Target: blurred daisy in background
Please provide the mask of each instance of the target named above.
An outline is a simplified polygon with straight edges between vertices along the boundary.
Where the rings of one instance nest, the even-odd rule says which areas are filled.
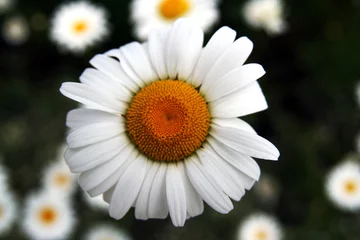
[[[17,218],[17,210],[18,206],[17,202],[15,198],[9,189],[3,189],[3,187],[0,191],[0,236],[7,233],[10,230],[14,223]]]
[[[104,9],[98,6],[85,1],[78,2],[74,2],[68,3],[59,7],[54,14],[51,24],[51,39],[62,48],[77,53],[83,52],[87,48],[101,41],[109,34],[109,28],[107,20],[107,15]]]
[[[354,160],[349,160],[349,157],[346,161],[342,162],[333,168],[328,174],[326,181],[326,191],[329,198],[336,206],[344,210],[353,211],[360,210],[360,163]]]
[[[23,227],[24,231],[31,239],[38,240],[49,240],[68,239],[75,225],[75,218],[73,214],[73,211],[68,201],[64,200],[64,198],[59,198],[58,195],[51,194],[50,192],[43,192],[31,195],[25,200],[25,213],[23,221]]]
[[[63,159],[59,159],[52,163],[45,168],[43,174],[42,183],[43,181],[43,186],[46,191],[50,191],[54,194],[58,194],[58,196],[68,196],[73,193],[77,186],[76,181],[76,175],[71,173],[68,167]]]
[[[266,174],[262,174],[262,175],[258,183],[255,184],[254,188],[254,192],[257,196],[258,200],[265,204],[270,205],[274,204],[277,200],[279,196],[279,186],[275,178],[272,176]]]
[[[281,227],[275,218],[271,216],[265,214],[259,213],[251,215],[245,219],[243,221],[239,227],[237,235],[237,240],[278,240],[282,239],[282,232]]]
[[[242,13],[245,20],[250,26],[257,29],[262,27],[269,35],[278,34],[285,32],[287,25],[284,18],[284,8],[282,0],[248,0],[245,4],[242,10]]]
[[[86,109],[82,108],[71,111],[67,117],[67,126],[73,129],[67,137],[69,148],[65,154],[65,159],[72,172],[80,174],[79,185],[93,197],[104,193],[104,199],[110,202],[109,213],[114,219],[120,219],[134,206],[136,219],[166,218],[169,213],[174,226],[183,226],[187,218],[197,216],[203,212],[203,200],[218,212],[225,214],[234,209],[230,198],[239,201],[245,193],[260,178],[260,169],[253,157],[272,160],[278,160],[279,152],[273,144],[258,135],[252,127],[238,117],[264,110],[268,107],[265,98],[257,81],[265,72],[260,64],[244,64],[252,50],[253,44],[246,36],[235,40],[236,32],[225,26],[216,32],[203,49],[203,31],[182,18],[176,22],[166,34],[162,30],[151,32],[148,44],[131,43],[103,54],[96,55],[89,63],[95,67],[86,69],[80,77],[81,83],[68,82],[63,84],[60,90],[62,94],[91,108]]]
[[[86,202],[91,208],[96,209],[104,210],[108,210],[109,204],[103,199],[103,195],[101,195],[94,197],[90,197],[86,192],[83,194]]]
[[[16,0],[0,0],[0,14],[4,13],[11,9],[15,4]]]
[[[157,28],[170,27],[175,20],[182,17],[185,17],[192,21],[193,24],[198,26],[206,31],[219,19],[218,0],[133,0],[131,7],[131,21],[133,22],[135,35],[141,40],[146,40],[151,30]]]
[[[27,41],[29,37],[30,33],[29,27],[27,21],[24,17],[20,16],[14,16],[7,18],[4,22],[2,28],[2,36],[5,41],[9,44],[12,45],[20,45]]]
[[[131,239],[128,234],[121,230],[108,225],[100,225],[91,228],[84,239],[85,240],[131,240]]]

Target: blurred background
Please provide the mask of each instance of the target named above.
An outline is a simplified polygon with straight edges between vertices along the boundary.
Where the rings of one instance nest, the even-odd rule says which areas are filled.
[[[263,29],[255,29],[244,21],[242,9],[246,1],[238,0],[223,0],[218,2],[219,20],[207,31],[206,40],[221,26],[226,25],[236,30],[239,36],[247,36],[254,42],[254,50],[248,62],[260,63],[268,73],[259,80],[269,105],[269,110],[245,118],[259,133],[277,146],[282,156],[277,163],[257,160],[262,170],[261,181],[238,202],[234,202],[234,210],[226,215],[222,215],[207,207],[201,216],[188,220],[183,228],[174,228],[169,219],[141,221],[134,219],[133,208],[122,220],[116,221],[110,218],[107,212],[91,208],[84,200],[82,191],[77,188],[72,201],[77,223],[69,239],[80,239],[96,224],[110,224],[125,230],[132,239],[186,240],[205,239],[235,239],[239,224],[252,213],[263,212],[276,217],[284,232],[284,239],[295,240],[353,240],[360,239],[360,212],[347,212],[338,208],[327,198],[324,185],[326,174],[349,153],[356,154],[356,138],[360,128],[360,113],[356,95],[356,87],[360,74],[360,0],[331,1],[323,0],[284,1],[284,19],[287,25],[286,31],[277,35],[269,34]],[[62,96],[59,91],[61,83],[67,81],[77,81],[83,70],[89,66],[88,62],[93,56],[138,39],[133,33],[133,24],[129,19],[131,1],[106,0],[93,2],[107,10],[111,33],[99,43],[77,54],[61,50],[49,37],[52,17],[59,5],[70,1],[33,0],[19,1],[0,13],[0,24],[2,31],[0,42],[0,152],[3,166],[8,170],[9,187],[19,201],[18,221],[1,239],[29,239],[22,230],[21,223],[24,199],[31,193],[40,188],[43,169],[56,158],[59,147],[64,143],[66,134],[65,119],[68,111],[77,107],[76,103]],[[22,20],[26,29],[22,34],[26,36],[20,41],[9,40],[6,35],[8,20],[15,17]]]

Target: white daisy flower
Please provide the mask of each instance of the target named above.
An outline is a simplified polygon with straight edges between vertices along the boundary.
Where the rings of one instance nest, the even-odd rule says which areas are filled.
[[[43,176],[42,180],[44,189],[60,196],[64,196],[66,197],[73,193],[76,188],[76,176],[70,172],[69,167],[66,165],[64,160],[60,161],[57,161],[52,163],[44,169]]]
[[[6,168],[1,164],[0,165],[0,192],[4,192],[8,191],[8,172]],[[0,156],[1,161],[2,159],[1,160],[2,157]]]
[[[104,201],[103,196],[104,195],[100,195],[95,197],[91,197],[86,193],[84,193],[84,198],[88,205],[93,208],[96,209],[104,210],[108,210],[109,205],[108,203]]]
[[[262,28],[269,34],[278,34],[283,33],[286,29],[286,24],[284,18],[284,8],[282,0],[248,0],[248,1],[243,8],[243,16],[245,20],[248,24],[254,28]]]
[[[7,233],[13,225],[14,221],[16,220],[17,212],[17,203],[12,193],[8,190],[4,191],[3,189],[0,193],[0,236]]]
[[[81,83],[64,82],[60,90],[63,95],[89,106],[93,109],[75,109],[67,115],[67,125],[74,130],[67,137],[69,148],[65,154],[65,158],[72,172],[80,173],[79,185],[93,197],[104,193],[104,199],[110,203],[109,212],[114,219],[121,219],[134,205],[136,219],[166,218],[169,212],[174,226],[183,226],[187,217],[193,217],[203,213],[203,200],[218,212],[225,214],[232,210],[233,206],[230,198],[239,201],[247,190],[251,188],[260,175],[259,167],[252,157],[276,160],[280,155],[275,146],[265,139],[257,135],[254,129],[244,121],[236,118],[266,109],[267,104],[260,87],[256,80],[265,73],[259,64],[244,64],[252,50],[252,42],[244,36],[234,42],[236,32],[226,26],[216,32],[207,45],[203,48],[203,31],[184,20],[178,20],[169,31],[155,31],[150,34],[149,42],[142,44],[135,42],[96,56],[89,62],[96,68],[87,68],[80,77]]]
[[[27,21],[23,17],[19,16],[12,16],[5,20],[5,21],[2,27],[2,35],[5,41],[10,44],[15,45],[20,45],[27,41],[29,37],[30,33],[29,28]]]
[[[360,210],[360,163],[353,161],[345,161],[334,167],[331,171],[330,171],[326,180],[326,188],[327,194],[329,198],[334,204],[340,208],[345,210],[352,211]]]
[[[52,194],[48,192],[32,195],[27,198],[25,204],[25,215],[23,221],[23,228],[25,232],[31,239],[38,240],[49,240],[68,239],[68,238],[74,227],[75,223],[75,219],[73,215],[73,211],[69,205],[68,201],[64,201],[64,199]]]
[[[105,225],[101,225],[90,229],[90,230],[87,234],[85,240],[129,240],[131,239],[124,231],[120,230],[120,229]]]
[[[142,40],[147,40],[150,31],[155,28],[170,27],[175,20],[182,17],[186,17],[205,31],[209,29],[219,18],[218,4],[218,0],[133,0],[131,7],[131,20],[134,26],[134,32],[137,37]]]
[[[245,219],[239,228],[237,238],[239,240],[278,240],[282,239],[282,231],[280,226],[276,219],[272,217],[265,214],[262,214],[254,214]]]
[[[82,51],[98,42],[102,41],[108,34],[108,25],[106,13],[104,9],[98,6],[93,5],[85,1],[78,2],[74,2],[63,5],[55,12],[51,25],[51,39],[63,48],[77,53]]]

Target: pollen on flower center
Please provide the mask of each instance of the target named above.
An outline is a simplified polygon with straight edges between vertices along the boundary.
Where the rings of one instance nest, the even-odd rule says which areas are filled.
[[[73,30],[76,34],[80,34],[85,32],[88,28],[88,24],[87,22],[83,20],[79,20],[79,21],[74,22],[73,26]]]
[[[345,189],[346,193],[350,194],[354,194],[357,190],[357,185],[354,181],[350,180],[351,181],[347,181],[345,184]]]
[[[179,161],[192,154],[195,150],[199,148],[206,139],[208,133],[210,121],[210,115],[205,101],[195,88],[185,82],[177,80],[166,80],[154,82],[140,90],[134,97],[126,115],[126,122],[128,133],[131,139],[139,149],[142,152],[150,159],[160,161]]]
[[[58,213],[51,207],[43,207],[43,209],[42,207],[38,213],[38,216],[41,223],[45,225],[50,225],[54,223],[56,221]]]
[[[159,8],[160,15],[167,19],[172,20],[173,20],[180,17],[184,15],[188,12],[190,8],[190,4],[188,0],[164,0],[160,3]]]
[[[265,231],[261,230],[257,232],[256,235],[256,240],[266,240],[268,235]]]

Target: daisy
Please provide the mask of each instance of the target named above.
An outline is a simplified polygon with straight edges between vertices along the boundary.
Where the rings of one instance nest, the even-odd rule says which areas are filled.
[[[93,228],[92,227],[86,236],[85,240],[129,240],[131,239],[126,233],[121,230],[120,229],[105,225],[101,225],[103,226],[97,226]]]
[[[95,197],[91,197],[86,193],[84,193],[84,198],[88,205],[93,208],[96,209],[104,210],[108,210],[109,204],[105,201],[104,200],[102,195],[97,196]]]
[[[38,240],[49,240],[68,239],[69,235],[71,232],[75,224],[75,219],[71,208],[69,205],[69,203],[62,198],[58,198],[57,195],[54,195],[48,192],[38,194],[29,196],[26,200],[25,205],[25,215],[23,221],[23,228],[25,232],[31,239]]]
[[[240,240],[278,240],[282,239],[282,231],[279,224],[273,217],[263,214],[253,214],[243,221],[238,231],[237,239]]]
[[[16,219],[17,213],[16,208],[17,210],[17,203],[12,193],[8,190],[4,191],[5,190],[1,190],[0,195],[0,235],[5,234],[9,231],[13,224]]]
[[[286,29],[286,24],[284,18],[284,12],[282,0],[248,0],[248,1],[243,8],[243,16],[245,20],[251,27],[256,28],[262,28],[269,34],[278,34],[283,33]]]
[[[341,163],[333,168],[329,173],[326,180],[326,188],[327,194],[330,200],[337,206],[342,209],[350,211],[355,211],[360,209],[360,164],[353,160],[349,160]]]
[[[58,194],[60,196],[67,196],[74,192],[76,188],[76,176],[71,173],[68,166],[66,165],[64,160],[60,161],[57,161],[53,163],[46,167],[44,171],[42,180],[43,182],[43,186],[45,190],[53,192],[54,194]]]
[[[27,41],[29,37],[30,33],[28,24],[27,23],[26,19],[20,16],[12,16],[5,20],[5,21],[2,28],[2,35],[5,41],[10,44],[15,45],[20,45]]]
[[[93,45],[98,42],[102,41],[108,34],[108,26],[106,13],[104,9],[98,6],[93,5],[85,1],[81,1],[79,2],[74,2],[63,5],[57,9],[52,20],[51,27],[51,39],[63,48],[77,53],[83,51],[88,47]]]
[[[114,219],[121,219],[134,205],[136,219],[166,218],[169,212],[174,226],[183,226],[187,218],[197,216],[203,212],[203,200],[218,212],[225,214],[232,210],[233,206],[230,198],[239,201],[247,190],[251,188],[260,175],[259,167],[252,157],[275,160],[279,158],[279,152],[273,144],[258,135],[252,127],[238,118],[267,108],[266,101],[259,85],[256,80],[264,74],[263,68],[257,64],[243,64],[252,50],[252,42],[244,36],[234,42],[236,32],[226,26],[217,31],[206,46],[202,49],[203,39],[203,31],[182,19],[175,23],[169,31],[156,30],[150,34],[149,42],[142,44],[135,42],[96,56],[89,62],[96,68],[87,68],[80,77],[81,83],[64,82],[60,90],[62,94],[89,107],[70,111],[67,117],[67,125],[73,129],[67,138],[69,148],[65,154],[65,159],[72,172],[80,173],[79,185],[93,197],[104,193],[104,199],[110,203],[109,212]]]
[[[153,28],[170,27],[175,20],[181,17],[186,17],[205,31],[209,29],[219,18],[218,4],[218,0],[133,0],[131,7],[131,21],[133,22],[135,35],[142,40],[146,40],[150,32]]]

